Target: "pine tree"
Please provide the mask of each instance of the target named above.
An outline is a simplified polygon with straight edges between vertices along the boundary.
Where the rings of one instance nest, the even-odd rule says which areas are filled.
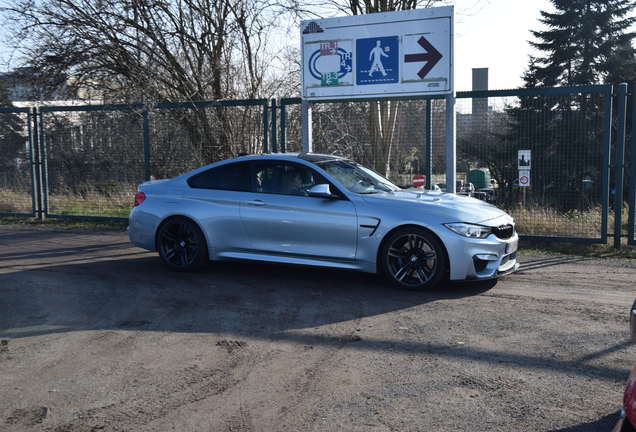
[[[500,138],[501,145],[507,149],[510,158],[520,149],[531,149],[533,154],[532,186],[529,199],[535,204],[552,207],[565,211],[598,205],[601,195],[602,124],[605,101],[603,97],[587,94],[570,94],[572,95],[520,97],[518,104],[506,109],[512,123],[510,132]],[[631,44],[634,34],[629,29],[636,19],[630,16],[636,4],[633,0],[551,0],[555,12],[542,11],[540,21],[545,29],[532,31],[535,40],[529,43],[538,51],[538,55],[530,57],[528,68],[522,77],[528,88],[616,83],[636,79],[636,56]],[[511,166],[507,176],[516,176],[516,166]],[[585,186],[582,179],[592,179],[594,187]],[[509,177],[502,180],[509,185],[513,178]]]
[[[540,21],[547,29],[531,31],[536,40],[530,42],[531,46],[538,50],[542,55],[531,57],[529,67],[524,77],[527,87],[566,85],[580,85],[604,83],[611,79],[613,83],[634,78],[634,72],[627,66],[634,65],[634,49],[630,46],[635,33],[629,31],[629,27],[636,22],[636,18],[628,16],[636,4],[633,0],[551,0],[556,12],[541,11]]]

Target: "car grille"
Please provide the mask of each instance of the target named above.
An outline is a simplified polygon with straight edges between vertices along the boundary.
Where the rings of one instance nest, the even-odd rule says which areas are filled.
[[[507,224],[508,225],[503,225],[492,229],[495,236],[501,239],[506,239],[511,238],[514,234],[514,229],[513,225]]]

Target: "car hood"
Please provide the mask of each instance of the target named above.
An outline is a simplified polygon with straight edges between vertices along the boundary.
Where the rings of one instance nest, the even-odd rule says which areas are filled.
[[[363,195],[366,202],[373,203],[379,203],[383,202],[389,205],[414,206],[420,209],[426,208],[426,211],[445,218],[450,222],[458,222],[481,223],[497,220],[496,226],[507,221],[512,223],[512,219],[503,211],[492,205],[480,200],[449,193],[408,190],[393,192],[385,192]]]

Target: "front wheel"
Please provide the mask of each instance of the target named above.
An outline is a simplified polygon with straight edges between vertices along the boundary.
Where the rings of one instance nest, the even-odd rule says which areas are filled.
[[[174,217],[163,223],[159,229],[157,236],[157,248],[162,261],[170,268],[177,271],[191,271],[198,270],[206,264],[208,259],[207,254],[207,246],[205,238],[198,226],[192,221],[183,217]]]
[[[447,260],[443,245],[433,234],[426,230],[415,227],[408,227],[392,233],[385,243],[381,253],[381,264],[383,272],[390,281],[403,288],[415,290],[423,290],[435,287],[445,275],[448,267]]]

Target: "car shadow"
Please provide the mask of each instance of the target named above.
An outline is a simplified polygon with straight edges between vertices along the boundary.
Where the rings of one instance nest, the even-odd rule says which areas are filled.
[[[564,428],[550,430],[549,432],[589,432],[610,431],[613,426],[615,425],[619,418],[619,412],[614,412],[616,413],[609,414],[599,419],[594,421],[573,426]]]
[[[165,268],[156,255],[139,254],[138,250],[132,248],[128,254],[119,251],[105,260],[64,255],[64,263],[35,266],[19,262],[11,263],[8,273],[0,274],[0,337],[19,337],[78,330],[113,329],[194,332],[226,332],[241,336],[309,328],[381,314],[443,299],[461,298],[481,294],[494,286],[495,281],[454,284],[446,283],[436,289],[422,292],[394,288],[377,275],[342,270],[249,262],[226,262],[212,263],[197,273],[176,273]]]

